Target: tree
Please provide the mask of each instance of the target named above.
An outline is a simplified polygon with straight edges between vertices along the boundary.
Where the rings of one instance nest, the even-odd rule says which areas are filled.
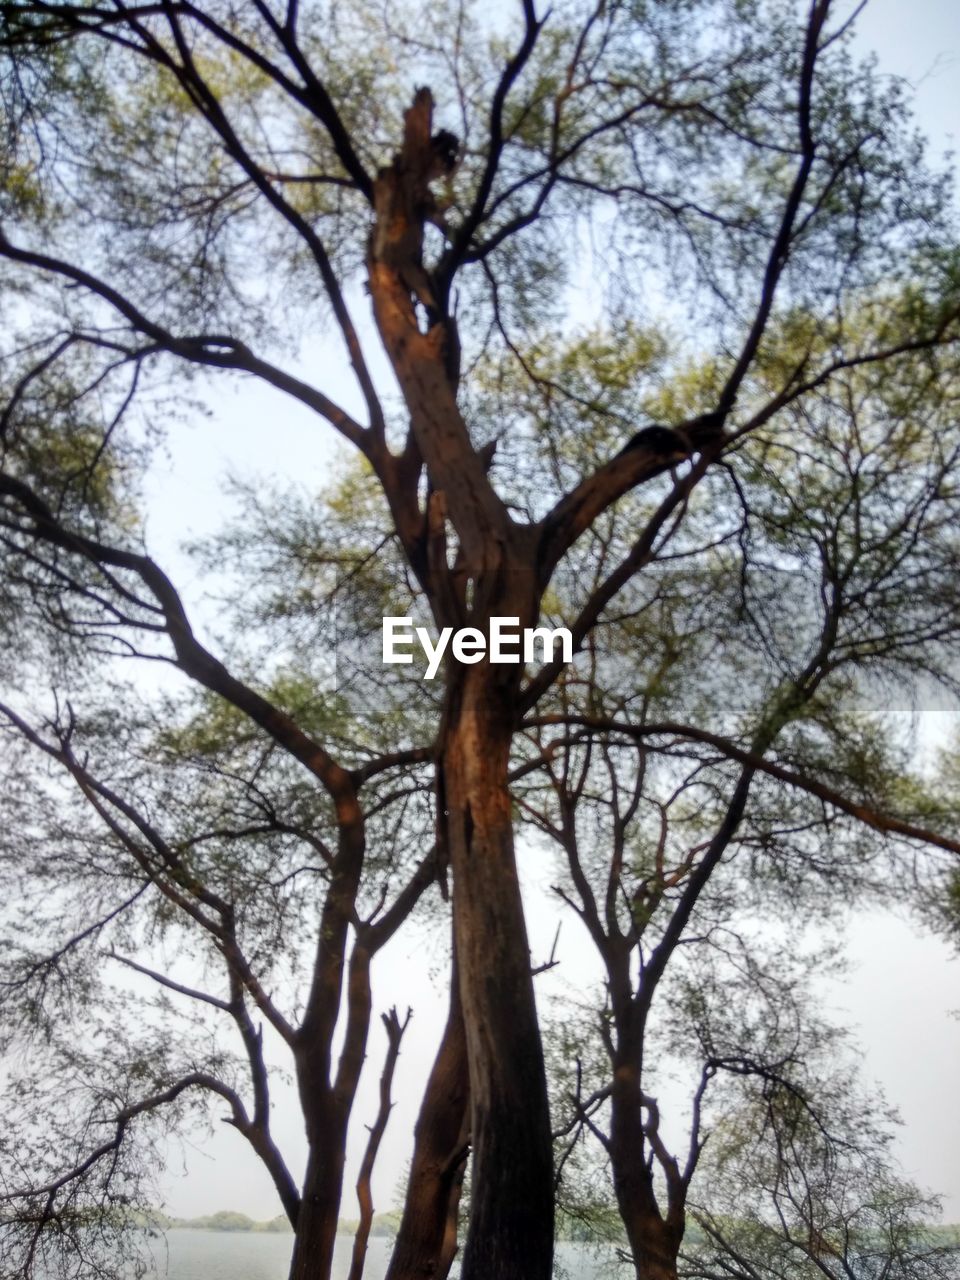
[[[687,1061],[711,1087],[698,1089],[693,1114],[699,1146],[696,1169],[685,1206],[688,1227],[677,1260],[677,1275],[695,1280],[771,1280],[775,1277],[956,1277],[960,1263],[960,1248],[955,1229],[933,1227],[940,1203],[899,1174],[890,1150],[896,1118],[875,1088],[864,1092],[846,1034],[817,1016],[811,972],[770,954],[759,964],[755,946],[752,972],[734,963],[718,975],[715,964],[703,967],[685,1000],[674,998],[676,1026],[698,1024],[699,1052]],[[577,1063],[574,1090],[556,1099],[556,1114],[567,1119],[559,1136],[560,1198],[565,1221],[577,1224],[580,1238],[614,1246],[621,1260],[644,1275],[626,1230],[617,1231],[608,1171],[603,1168],[615,1151],[609,1142],[609,1090],[591,1086],[604,1069],[591,1049],[588,1017],[565,1019],[554,1074],[559,1081],[571,1056]],[[727,1009],[710,1000],[710,982],[726,991]],[[664,1135],[651,1134],[649,1144],[664,1151]],[[656,1099],[649,1099],[649,1111],[659,1119]],[[670,1042],[676,1070],[678,1044]]]
[[[684,1251],[683,1274],[704,1280],[719,1276],[748,1280],[786,1276],[824,1276],[834,1280],[847,1276],[954,1277],[960,1264],[956,1240],[929,1228],[939,1206],[893,1172],[886,1150],[890,1135],[879,1125],[877,1101],[860,1099],[850,1084],[849,1063],[838,1072],[821,1059],[818,1076],[805,1087],[766,1080],[761,1089],[749,1092],[740,1111],[734,1108],[710,1158],[719,1174],[713,1180],[713,1191],[727,1188],[711,1205],[694,1207],[693,1218],[701,1230],[700,1239]]]
[[[589,895],[576,904],[606,959],[616,1021],[613,1141],[620,1207],[645,1276],[672,1275],[684,1223],[682,1196],[663,1217],[629,1144],[652,1140],[642,1081],[646,1006],[765,779],[871,828],[956,854],[960,844],[917,816],[917,800],[805,749],[803,769],[790,768],[793,734],[815,704],[818,731],[863,670],[949,678],[956,636],[952,541],[958,273],[946,182],[926,170],[900,91],[851,58],[848,23],[821,0],[801,12],[778,0],[678,0],[520,11],[493,29],[459,4],[436,14],[303,5],[28,3],[0,3],[7,111],[0,244],[14,314],[5,359],[3,507],[5,622],[27,638],[4,714],[25,755],[9,798],[8,867],[28,867],[36,907],[7,988],[20,1027],[41,1027],[63,1079],[89,1081],[93,1094],[68,1094],[67,1149],[38,1121],[36,1159],[8,1188],[27,1272],[58,1229],[80,1237],[139,1190],[127,1133],[147,1116],[168,1124],[197,1092],[219,1096],[272,1175],[296,1234],[292,1276],[327,1276],[341,1194],[347,1129],[371,1018],[370,962],[434,880],[451,883],[456,975],[449,1027],[420,1112],[402,1267],[450,1265],[449,1227],[469,1130],[472,1190],[463,1277],[550,1275],[554,1211],[551,1120],[514,839],[516,786],[539,772],[565,806],[545,730],[627,742],[636,762],[675,755],[675,737],[716,755],[702,828],[677,860],[628,869],[615,841],[603,918],[592,927]],[[146,441],[136,415],[181,403],[198,372],[258,381],[311,410],[359,453],[375,492],[332,539],[301,521],[286,562],[312,571],[259,626],[281,624],[291,663],[257,662],[265,629],[206,644],[171,579],[140,544],[135,482]],[[734,551],[707,598],[729,597],[752,627],[747,667],[707,650],[697,670],[695,635],[674,636],[696,690],[729,698],[721,725],[651,723],[641,712],[666,631],[635,631],[641,661],[614,663],[640,699],[605,707],[596,640],[656,575],[679,535],[690,563],[714,571],[718,546]],[[556,611],[569,622],[578,657],[571,666],[446,662],[440,688],[361,669],[336,696],[299,649],[297,626],[318,599],[336,599],[357,629],[377,605],[487,632],[494,616],[529,627]],[[125,956],[166,990],[230,1020],[242,1044],[242,1066],[190,1039],[82,1048],[64,1026],[60,975],[95,999],[103,940],[136,944],[144,927],[215,966],[217,992]],[[778,591],[753,572],[758,528],[777,570],[815,549],[822,632],[812,651],[768,626]],[[311,1151],[300,1187],[270,1138],[267,1066],[253,1010],[290,1050]],[[591,235],[601,240],[610,310],[605,348],[551,361]],[[292,367],[284,352],[318,316],[318,293],[354,378],[342,391]],[[172,665],[197,691],[189,706],[110,687],[123,657]],[[661,905],[670,912],[644,988],[622,983],[647,922]],[[730,682],[761,662],[762,708],[740,708]],[[55,765],[76,789],[71,809],[52,779],[30,775],[29,758]],[[91,889],[79,924],[63,876],[67,866]],[[617,749],[607,748],[616,827],[621,827]],[[848,718],[819,744],[855,748]],[[722,502],[742,502],[743,517],[725,527]],[[815,839],[785,848],[817,864]],[[857,447],[830,439],[836,413]],[[616,904],[621,891],[634,903],[626,932]],[[639,414],[673,431],[635,432]],[[347,1036],[332,1063],[343,998]],[[105,1143],[87,1139],[104,1118],[113,1126]]]
[[[901,367],[895,395],[911,399],[908,418],[889,402],[890,382],[861,371],[835,377],[828,399],[810,396],[785,445],[761,428],[754,436],[756,452],[731,504],[718,486],[704,512],[672,530],[668,552],[620,597],[619,613],[590,641],[590,679],[559,682],[556,704],[524,720],[547,768],[528,772],[516,790],[527,817],[562,853],[566,869],[555,890],[581,921],[599,954],[606,989],[593,1020],[593,1035],[605,1066],[575,1085],[564,1127],[575,1144],[585,1127],[604,1145],[638,1276],[673,1275],[718,1077],[728,1072],[766,1075],[804,1052],[789,1015],[795,982],[763,964],[764,936],[755,921],[778,919],[793,951],[801,949],[805,929],[837,917],[851,901],[899,902],[912,878],[944,892],[955,876],[955,858],[917,870],[915,849],[898,838],[932,818],[929,844],[953,849],[954,807],[911,772],[902,738],[875,706],[879,687],[905,692],[918,677],[953,680],[943,621],[952,614],[953,517],[946,517],[953,389]],[[656,1080],[663,1075],[656,1053],[664,1021],[686,1060],[695,1062],[686,1150],[679,1159],[664,1140]],[[605,549],[618,548],[630,509],[598,530]],[[926,425],[939,450],[914,449]],[[585,562],[579,578],[586,595],[595,587]]]

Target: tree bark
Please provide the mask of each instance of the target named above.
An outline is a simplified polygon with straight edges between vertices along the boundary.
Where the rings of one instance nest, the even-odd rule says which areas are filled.
[[[549,1280],[552,1272],[553,1218],[552,1148],[545,1074],[513,840],[507,764],[517,711],[520,666],[494,667],[486,660],[476,666],[450,664],[444,721],[439,748],[441,849],[448,851],[453,875],[453,915],[470,1080],[473,1190],[461,1280]],[[443,135],[432,132],[432,96],[420,88],[405,116],[402,149],[374,182],[375,219],[368,257],[369,285],[376,323],[409,411],[411,433],[406,450],[424,466],[432,499],[418,547],[410,548],[438,622],[487,628],[492,615],[517,617],[523,627],[536,615],[535,561],[538,531],[516,527],[492,485],[457,403],[459,338],[442,289],[423,263],[424,226],[438,211],[430,186],[449,158]],[[455,569],[448,567],[447,522],[456,536]],[[396,464],[379,460],[382,473],[396,476]],[[394,494],[393,510],[404,506]]]
[[[346,1132],[339,1134],[334,1130],[320,1147],[311,1142],[297,1225],[297,1238],[294,1244],[289,1280],[328,1280],[333,1267],[333,1255],[340,1209],[340,1196],[343,1186],[343,1153],[346,1149]]]
[[[666,1214],[662,1212],[656,1197],[652,1168],[647,1159],[651,1138],[645,1129],[643,1119],[643,1098],[636,1046],[632,1045],[615,1065],[611,1099],[610,1158],[618,1207],[626,1232],[638,1280],[677,1280],[677,1261],[685,1226],[684,1208],[685,1190],[671,1165],[665,1172],[668,1179]]]
[[[631,1248],[637,1280],[678,1280],[677,1255],[679,1243],[675,1252],[672,1237],[662,1238],[666,1230],[662,1221],[658,1217],[656,1224],[650,1223],[650,1229],[641,1229],[638,1244],[631,1243]]]
[[[469,1094],[467,1051],[459,989],[459,978],[454,951],[448,1020],[426,1088],[415,1130],[415,1145],[402,1219],[385,1280],[444,1280],[455,1256],[457,1212],[463,1168],[467,1157]]]
[[[467,668],[452,692],[442,761],[447,830],[453,877],[454,928],[470,1070],[473,1153],[471,1214],[462,1267],[462,1280],[549,1280],[552,1273],[553,1230],[552,1149],[544,1063],[535,1003],[529,951],[514,850],[510,794],[507,779],[515,700],[514,682],[494,673],[517,669],[484,665]]]

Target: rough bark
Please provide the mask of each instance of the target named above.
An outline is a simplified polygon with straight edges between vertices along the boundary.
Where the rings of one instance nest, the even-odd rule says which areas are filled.
[[[444,1280],[455,1256],[457,1240],[457,1213],[463,1169],[467,1158],[469,1091],[466,1038],[463,1022],[457,969],[455,961],[451,975],[450,1010],[440,1046],[427,1084],[415,1130],[415,1144],[402,1219],[385,1280]]]
[[[507,771],[513,724],[512,687],[498,684],[491,673],[499,668],[469,667],[450,719],[443,761],[449,842],[454,888],[454,923],[469,1061],[472,1106],[473,1184],[470,1221],[461,1273],[464,1280],[548,1280],[552,1273],[553,1228],[552,1155],[546,1082],[514,848]]]
[[[470,1222],[461,1272],[463,1280],[550,1280],[553,1237],[552,1149],[545,1075],[513,840],[507,764],[518,704],[519,667],[493,667],[486,661],[474,667],[451,664],[439,747],[441,851],[448,851],[453,875],[454,930],[470,1077],[473,1187]],[[431,496],[422,535],[430,544],[411,555],[440,624],[473,625],[488,633],[491,615],[517,617],[522,628],[535,619],[538,585],[534,569],[538,531],[516,527],[489,481],[486,462],[473,444],[457,404],[458,338],[441,289],[423,262],[423,226],[438,213],[429,185],[450,158],[444,134],[433,134],[430,91],[420,89],[406,115],[402,150],[374,181],[376,219],[368,259],[370,292],[377,326],[409,411],[411,432],[405,453],[425,468]],[[456,541],[455,565],[450,569],[446,545],[448,527]],[[380,462],[381,470],[396,473],[395,463]]]

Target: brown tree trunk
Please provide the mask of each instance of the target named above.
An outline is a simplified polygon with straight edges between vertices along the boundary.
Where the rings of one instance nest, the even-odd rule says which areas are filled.
[[[531,965],[514,850],[511,805],[507,780],[515,701],[514,686],[495,673],[516,669],[484,665],[467,668],[451,698],[442,765],[453,885],[454,926],[470,1071],[473,1152],[471,1213],[461,1272],[463,1280],[549,1280],[552,1274],[553,1224],[552,1150],[544,1062],[534,997]]]
[[[459,989],[459,980],[454,952],[451,980],[450,1009],[442,1040],[427,1084],[415,1130],[415,1145],[402,1219],[385,1280],[444,1280],[455,1256],[457,1210],[463,1166],[466,1159],[469,1095],[467,1052]]]
[[[650,1138],[644,1130],[640,1073],[635,1047],[616,1062],[611,1100],[610,1157],[617,1202],[632,1254],[637,1280],[677,1280],[677,1259],[684,1232],[684,1190],[677,1180],[680,1176],[671,1168],[666,1176],[674,1184],[667,1188],[666,1214],[662,1212],[656,1197],[652,1171],[647,1162]]]
[[[347,1023],[336,1072],[332,1082],[330,1042],[339,997],[332,980],[339,967],[342,939],[334,939],[332,926],[324,935],[324,926],[338,918],[328,899],[321,926],[320,954],[330,950],[329,960],[319,965],[315,990],[328,999],[317,998],[301,1027],[297,1056],[298,1087],[305,1121],[309,1152],[297,1225],[297,1238],[291,1265],[290,1280],[329,1280],[341,1203],[349,1120],[365,1055],[371,1008],[369,949],[357,938],[350,958],[347,986]]]
[[[678,1280],[677,1256],[671,1239],[657,1240],[658,1231],[663,1231],[663,1224],[658,1220],[659,1228],[655,1227],[651,1230],[643,1230],[641,1234],[642,1238],[637,1244],[631,1244],[637,1280]]]
[[[343,1176],[343,1154],[346,1137],[331,1133],[328,1141],[322,1144],[326,1151],[322,1157],[315,1146],[311,1149],[304,1181],[294,1249],[289,1276],[291,1280],[329,1280],[337,1231]]]
[[[662,1216],[656,1201],[651,1173],[643,1165],[642,1148],[638,1146],[628,1157],[620,1157],[621,1170],[614,1175],[619,1210],[626,1232],[638,1280],[677,1280],[677,1261],[683,1234],[683,1223],[668,1211],[666,1218]]]
[[[507,765],[517,706],[520,666],[494,667],[487,662],[451,668],[440,761],[445,830],[453,876],[454,927],[470,1075],[473,1190],[470,1223],[462,1266],[462,1280],[549,1280],[552,1270],[553,1218],[552,1149],[545,1075],[513,841]],[[411,521],[403,515],[419,507],[414,486],[404,503],[393,497],[398,528],[439,622],[470,622],[483,631],[491,615],[517,617],[524,627],[537,612],[538,587],[534,572],[539,530],[516,526],[492,485],[457,403],[459,341],[454,318],[447,311],[444,286],[423,267],[424,224],[436,206],[429,184],[437,177],[442,138],[432,132],[432,95],[421,87],[404,116],[403,147],[391,165],[379,171],[375,184],[375,219],[368,261],[370,291],[377,326],[409,411],[411,432],[404,454],[423,462],[432,496],[426,520]],[[397,476],[397,463],[378,448],[376,464]],[[447,534],[456,533],[455,570],[449,567]],[[418,307],[428,326],[422,333]]]

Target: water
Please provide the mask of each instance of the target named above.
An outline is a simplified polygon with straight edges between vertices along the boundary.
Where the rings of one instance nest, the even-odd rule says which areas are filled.
[[[158,1274],[169,1280],[286,1280],[293,1239],[290,1234],[231,1232],[174,1229],[151,1245]],[[583,1246],[561,1242],[557,1247],[556,1277],[566,1280],[609,1280],[615,1273],[611,1268],[609,1257],[598,1256]],[[381,1237],[369,1241],[364,1280],[383,1280],[390,1254],[391,1242]],[[352,1237],[338,1237],[332,1280],[346,1280],[351,1257]]]

